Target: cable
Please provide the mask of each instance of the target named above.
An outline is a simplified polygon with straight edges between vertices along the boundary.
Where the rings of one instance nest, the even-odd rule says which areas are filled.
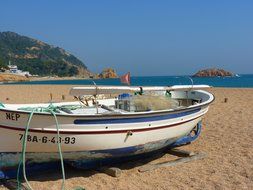
[[[27,181],[26,173],[25,158],[27,143],[27,138],[31,121],[35,111],[39,111],[40,110],[41,112],[44,111],[48,112],[52,114],[55,120],[56,127],[57,131],[57,142],[58,150],[60,158],[61,163],[62,175],[63,182],[62,183],[61,189],[64,190],[65,188],[65,174],[63,158],[62,154],[60,138],[59,125],[57,117],[55,113],[55,111],[56,107],[51,104],[46,108],[40,107],[33,108],[33,109],[30,114],[29,117],[26,127],[25,132],[22,143],[22,150],[19,165],[18,164],[17,176],[18,190],[21,189],[20,184],[21,184],[19,176],[20,176],[20,169],[22,164],[23,166],[23,176],[27,185],[29,189],[33,190],[28,180]]]

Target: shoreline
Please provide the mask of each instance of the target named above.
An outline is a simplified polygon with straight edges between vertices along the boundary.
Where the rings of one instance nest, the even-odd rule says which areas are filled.
[[[80,77],[76,76],[70,77],[55,77],[51,76],[37,77],[26,77],[21,75],[5,73],[1,73],[1,76],[12,76],[18,78],[15,80],[0,80],[0,84],[16,83],[21,82],[25,82],[42,81],[52,81],[69,80],[97,80],[102,79],[100,80],[107,79],[108,78],[101,78],[97,77],[93,78],[85,77]],[[22,78],[22,80],[18,79],[21,78]],[[120,77],[115,77],[118,78]],[[112,79],[114,78],[109,78]]]
[[[7,85],[15,83],[21,85],[25,84],[26,85],[54,85],[84,85],[84,84],[88,85],[92,85],[92,79],[99,85],[121,85],[119,78],[108,78],[104,79],[98,78],[92,78],[70,77],[34,77],[26,81],[20,82],[13,81],[7,82],[0,82],[1,85]],[[206,84],[212,86],[216,88],[253,88],[253,75],[246,75],[241,77],[223,78],[218,77],[214,78],[194,78],[194,84]],[[192,84],[188,77],[183,77],[159,76],[161,77],[132,77],[131,82],[132,86],[171,86],[179,84]]]

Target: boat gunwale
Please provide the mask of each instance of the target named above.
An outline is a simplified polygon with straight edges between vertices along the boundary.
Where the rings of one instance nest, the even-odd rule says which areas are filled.
[[[72,114],[68,114],[56,113],[56,116],[59,117],[69,117],[73,118],[73,117],[77,118],[88,119],[96,119],[115,118],[127,118],[146,117],[160,115],[164,115],[174,113],[179,113],[183,111],[188,111],[200,108],[206,107],[212,103],[215,99],[215,97],[212,93],[205,91],[201,90],[201,92],[209,95],[210,97],[208,100],[202,103],[191,106],[181,108],[177,109],[170,109],[153,111],[139,112],[128,113],[114,114],[100,114],[92,115]],[[23,114],[31,114],[31,112],[29,111],[15,110],[7,109],[3,107],[0,107],[0,113],[1,111],[5,112],[9,112]],[[51,113],[43,112],[34,112],[34,115],[47,116],[52,115]]]

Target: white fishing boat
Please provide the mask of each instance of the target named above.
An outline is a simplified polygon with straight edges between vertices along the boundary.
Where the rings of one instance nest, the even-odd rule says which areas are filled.
[[[161,149],[165,147],[180,145],[194,139],[191,133],[195,130],[195,136],[199,134],[199,129],[195,126],[199,127],[201,120],[208,110],[209,104],[214,100],[214,96],[210,93],[201,89],[210,87],[205,85],[177,85],[179,86],[161,87],[140,87],[118,86],[93,86],[73,87],[70,91],[70,95],[77,97],[78,101],[70,102],[34,104],[1,104],[0,109],[0,170],[4,170],[17,167],[20,160],[21,151],[25,152],[26,164],[51,162],[60,160],[58,153],[60,146],[64,161],[80,166],[85,163],[113,158],[120,158],[143,154]],[[112,98],[98,97],[102,95]]]

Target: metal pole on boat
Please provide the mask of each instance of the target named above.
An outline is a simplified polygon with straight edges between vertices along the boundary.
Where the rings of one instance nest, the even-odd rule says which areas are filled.
[[[192,89],[194,85],[194,82],[192,78],[190,77],[188,77],[190,80],[192,84]]]
[[[97,98],[98,88],[96,83],[94,83],[96,82],[92,80],[92,81],[96,88],[95,95],[94,94],[95,102],[96,112],[98,115],[98,107]]]
[[[193,88],[193,84],[194,86],[193,82],[194,83],[192,78],[189,76],[187,77],[190,79],[192,86],[192,88],[188,90],[191,91]],[[187,101],[187,105],[189,105],[189,100],[188,91],[186,91]]]
[[[96,95],[94,96],[95,98],[95,102],[96,112],[98,115],[98,105]]]

